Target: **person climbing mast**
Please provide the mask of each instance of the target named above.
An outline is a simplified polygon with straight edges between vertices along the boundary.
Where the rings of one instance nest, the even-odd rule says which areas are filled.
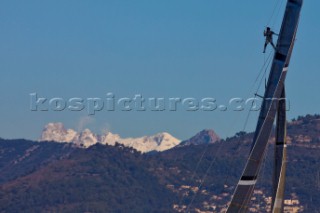
[[[278,36],[278,34],[276,34],[276,33],[272,31],[270,27],[267,27],[264,32],[264,36],[266,37],[265,46],[264,44],[264,49],[263,53],[265,53],[267,45],[270,43],[276,51],[276,48],[273,42],[273,35],[277,35]]]

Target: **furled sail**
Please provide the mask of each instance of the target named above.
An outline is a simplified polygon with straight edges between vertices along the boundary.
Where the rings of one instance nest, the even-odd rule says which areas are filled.
[[[288,0],[278,40],[266,89],[254,137],[251,151],[244,170],[236,188],[227,212],[229,213],[236,212],[247,212],[260,169],[263,158],[278,108],[279,101],[282,95],[286,76],[294,43],[299,20],[301,8],[302,8],[303,0]]]

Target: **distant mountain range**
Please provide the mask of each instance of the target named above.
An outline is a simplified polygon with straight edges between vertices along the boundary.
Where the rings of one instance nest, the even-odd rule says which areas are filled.
[[[143,152],[158,151],[162,151],[167,150],[179,144],[180,140],[165,132],[161,133],[151,136],[147,136],[136,138],[121,138],[118,134],[114,134],[110,132],[100,135],[92,133],[89,129],[85,129],[85,130],[81,132],[77,132],[72,129],[65,129],[63,123],[48,123],[43,130],[41,137],[39,141],[48,141],[63,142],[72,143],[80,147],[87,148],[98,143],[106,145],[111,145],[113,146],[117,143],[121,144],[127,147],[131,147],[139,151]]]
[[[85,130],[81,132],[77,132],[72,129],[66,129],[62,123],[48,123],[44,128],[42,132],[41,137],[38,141],[51,141],[63,143],[71,143],[79,147],[87,148],[98,143],[106,145],[111,145],[113,146],[117,143],[124,145],[126,147],[131,147],[143,153],[147,152],[156,151],[164,151],[172,148],[180,144],[180,140],[165,132],[161,133],[151,136],[145,136],[137,138],[121,138],[118,134],[114,134],[110,132],[100,135],[92,133],[89,129],[85,129]],[[212,130],[204,130],[188,140],[182,142],[181,145],[186,145],[204,143],[213,143],[220,140],[218,135]]]
[[[215,130],[207,129],[206,130],[202,130],[202,131],[198,133],[194,136],[187,140],[183,141],[178,145],[182,146],[189,145],[194,145],[207,144],[214,143],[220,140],[220,137],[213,131]]]
[[[159,213],[184,212],[188,209],[192,212],[224,212],[233,192],[248,156],[252,141],[253,133],[239,132],[232,137],[214,142],[217,138],[212,130],[204,130],[193,137],[166,151],[143,153],[119,143],[112,145],[97,143],[85,149],[81,148],[74,142],[59,143],[53,142],[41,142],[22,140],[10,140],[0,139],[0,212],[12,213],[21,212],[89,212],[99,213],[108,212]],[[285,199],[287,212],[318,212],[320,207],[320,115],[308,115],[299,117],[288,123],[288,151]],[[268,151],[251,204],[250,212],[269,212],[272,181],[272,169],[274,149],[274,136],[271,135]],[[56,141],[72,140],[65,135],[73,132],[62,128],[52,128],[58,131]],[[73,138],[81,138],[80,133],[75,133]]]

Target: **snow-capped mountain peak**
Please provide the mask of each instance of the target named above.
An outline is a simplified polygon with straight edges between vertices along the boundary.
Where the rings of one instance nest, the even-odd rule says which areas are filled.
[[[66,142],[71,142],[74,138],[76,136],[77,132],[71,129],[65,129],[63,124],[61,123],[48,123],[43,129],[40,141],[47,141]]]
[[[79,146],[88,147],[97,143],[98,142],[97,135],[96,135],[89,130],[90,129],[85,129],[85,130],[76,135],[76,136],[73,140],[73,142]]]
[[[155,135],[151,136],[147,136],[136,138],[121,138],[118,134],[114,134],[110,132],[100,135],[94,134],[88,129],[86,129],[81,132],[77,132],[71,129],[66,129],[62,123],[49,123],[44,128],[39,141],[45,141],[68,142],[73,143],[80,147],[86,148],[98,143],[110,145],[115,145],[115,143],[123,144],[124,146],[131,147],[137,150],[142,152],[159,151],[164,151],[172,148],[179,144],[180,140],[174,137],[167,132],[159,133]]]

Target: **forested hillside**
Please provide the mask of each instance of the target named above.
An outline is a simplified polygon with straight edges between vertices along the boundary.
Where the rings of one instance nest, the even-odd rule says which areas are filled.
[[[201,211],[216,212],[223,211],[230,200],[232,193],[244,166],[252,140],[252,133],[239,132],[233,137],[213,143],[199,141],[194,145],[188,145],[177,147],[161,153],[155,152],[144,154],[121,145],[111,146],[97,144],[87,149],[76,148],[69,144],[49,142],[41,143],[23,140],[0,140],[0,212],[139,212],[172,212],[189,210],[193,212]],[[319,178],[320,162],[320,115],[308,115],[294,120],[288,123],[288,158],[286,191],[287,207],[295,205],[301,211],[310,212],[316,212],[320,207],[320,182]],[[268,154],[264,163],[252,204],[252,211],[268,212],[271,187],[273,144],[271,135]],[[300,203],[290,205],[290,200]]]

